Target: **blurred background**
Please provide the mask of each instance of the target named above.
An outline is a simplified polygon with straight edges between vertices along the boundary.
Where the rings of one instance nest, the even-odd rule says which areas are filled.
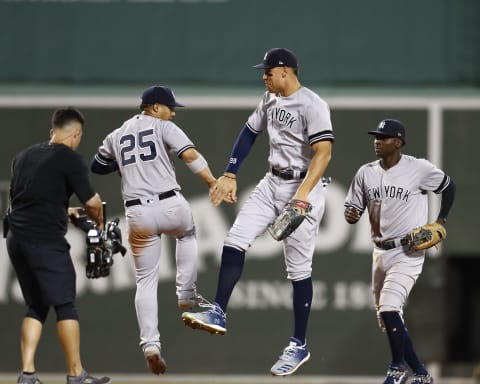
[[[401,119],[407,127],[406,153],[428,159],[445,170],[457,184],[457,197],[447,225],[448,237],[440,249],[429,253],[422,275],[412,293],[406,312],[406,321],[421,358],[443,376],[469,376],[480,357],[480,247],[477,240],[480,211],[476,201],[480,184],[477,152],[480,135],[480,2],[474,0],[105,0],[0,0],[0,209],[3,214],[7,203],[11,159],[23,147],[48,139],[51,113],[60,106],[74,105],[84,113],[87,123],[79,151],[89,163],[105,136],[138,110],[141,92],[151,84],[169,85],[186,108],[178,108],[175,121],[203,152],[216,176],[223,172],[236,136],[264,92],[262,72],[252,69],[271,47],[289,47],[299,57],[301,82],[329,102],[336,141],[327,175],[332,177],[325,214],[317,240],[314,261],[315,295],[307,340],[313,356],[301,373],[337,375],[382,375],[390,361],[386,336],[378,329],[370,291],[371,245],[367,220],[351,227],[343,221],[343,203],[350,181],[360,165],[375,158],[372,138],[365,133],[386,117]],[[286,280],[281,246],[267,236],[260,237],[247,254],[245,270],[229,305],[228,334],[222,338],[184,328],[176,305],[174,241],[164,238],[159,290],[159,321],[164,354],[171,373],[222,373],[249,374],[266,373],[288,341],[292,326],[290,283]],[[138,331],[134,307],[135,280],[131,255],[116,256],[109,278],[90,280],[85,277],[85,235],[71,227],[68,236],[77,270],[78,304],[81,320],[83,361],[90,371],[145,373],[145,362],[138,346]],[[200,252],[198,286],[203,295],[213,300],[223,239],[234,219],[238,206],[211,207],[205,186],[179,161],[176,173],[196,219]],[[0,244],[0,372],[17,372],[20,368],[19,328],[25,310],[2,238]],[[240,199],[244,199],[267,170],[268,138],[260,137],[239,172]],[[56,338],[52,311],[40,345],[37,366],[40,371],[64,372],[64,359]],[[93,183],[107,205],[108,218],[118,217],[126,240],[119,176],[115,174],[106,176],[92,175]],[[438,212],[439,198],[431,196],[432,219]]]

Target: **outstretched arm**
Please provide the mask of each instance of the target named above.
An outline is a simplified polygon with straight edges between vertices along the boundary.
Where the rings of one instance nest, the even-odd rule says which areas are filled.
[[[237,188],[236,175],[242,163],[247,156],[257,137],[257,135],[249,129],[247,125],[245,125],[238,136],[233,148],[229,162],[223,176],[220,177],[215,187],[210,190],[210,195],[211,201],[214,206],[218,206],[223,201],[234,203],[238,200],[236,194]]]
[[[194,148],[189,148],[180,155],[189,169],[207,185],[209,189],[215,185],[216,180],[211,171],[205,158]]]

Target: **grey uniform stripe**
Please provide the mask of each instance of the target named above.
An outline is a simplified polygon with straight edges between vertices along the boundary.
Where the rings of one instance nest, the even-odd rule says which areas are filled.
[[[450,183],[450,177],[447,175],[445,175],[440,185],[440,186],[433,192],[437,194],[443,192],[443,191]]]
[[[193,145],[188,145],[182,148],[178,151],[177,152],[177,156],[180,157],[182,153],[191,148],[195,148],[195,146]]]
[[[95,160],[102,165],[108,165],[114,162],[116,160],[108,158],[98,153],[96,153],[95,156]]]
[[[249,130],[253,132],[253,133],[257,135],[261,133],[263,131],[257,130],[255,130],[251,125],[247,123],[248,124],[246,124]]]
[[[309,143],[312,144],[313,144],[320,141],[334,141],[334,136],[331,130],[324,130],[313,135],[309,136]]]

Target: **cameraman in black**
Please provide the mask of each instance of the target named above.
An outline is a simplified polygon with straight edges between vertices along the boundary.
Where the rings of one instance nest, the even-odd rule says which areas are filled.
[[[107,384],[112,382],[109,377],[96,378],[90,375],[83,369],[80,357],[80,331],[76,306],[76,275],[69,251],[70,247],[65,238],[69,215],[77,215],[76,209],[68,208],[70,195],[75,194],[83,205],[87,215],[103,229],[103,211],[101,199],[94,190],[88,176],[88,170],[81,157],[76,151],[81,140],[85,120],[82,114],[75,108],[70,107],[56,110],[53,114],[50,141],[34,145],[20,152],[12,161],[12,176],[10,188],[10,205],[8,215],[7,249],[18,279],[28,309],[21,326],[22,371],[16,383],[27,384],[41,384],[35,369],[35,354],[49,309],[53,307],[56,313],[58,338],[63,349],[68,369],[66,384]]]

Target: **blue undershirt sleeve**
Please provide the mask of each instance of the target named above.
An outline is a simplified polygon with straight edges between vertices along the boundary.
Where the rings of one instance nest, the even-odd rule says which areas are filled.
[[[235,143],[233,147],[229,161],[227,166],[224,172],[229,172],[235,174],[237,173],[243,160],[246,158],[258,135],[249,129],[247,125],[245,125],[239,134]]]
[[[456,185],[454,183],[450,178],[450,182],[447,187],[443,190],[442,194],[440,211],[438,217],[442,219],[446,219],[454,201],[456,189]]]
[[[90,168],[93,173],[100,174],[108,174],[118,170],[119,169],[118,164],[114,159],[109,159],[97,153],[92,160],[90,166]]]

